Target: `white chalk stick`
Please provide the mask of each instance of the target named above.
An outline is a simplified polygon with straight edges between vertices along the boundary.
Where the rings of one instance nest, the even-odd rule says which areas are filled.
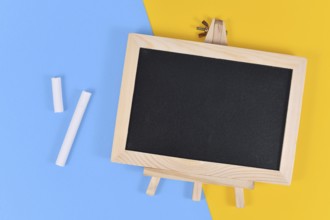
[[[61,78],[59,77],[53,77],[52,79],[51,77],[52,84],[53,102],[54,108],[54,112],[58,113],[59,112],[63,112],[63,104],[62,93]]]
[[[66,162],[76,135],[82,119],[90,98],[92,94],[86,91],[82,91],[81,95],[72,118],[66,134],[56,161],[56,165],[61,166],[65,166]]]

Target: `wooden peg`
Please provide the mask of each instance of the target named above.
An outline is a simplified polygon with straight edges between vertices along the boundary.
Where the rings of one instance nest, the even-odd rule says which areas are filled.
[[[194,184],[192,198],[193,201],[200,201],[201,199],[202,187],[202,183],[200,182],[194,182]]]
[[[244,208],[245,203],[244,200],[244,190],[243,188],[239,188],[235,187],[235,189],[234,187],[235,191],[236,207],[239,208]]]
[[[159,177],[151,177],[151,179],[148,186],[146,193],[146,194],[150,196],[154,196],[158,186],[160,179]]]

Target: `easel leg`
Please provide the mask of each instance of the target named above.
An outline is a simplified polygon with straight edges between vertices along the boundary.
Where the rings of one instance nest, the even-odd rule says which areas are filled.
[[[202,183],[200,182],[194,182],[193,192],[192,199],[194,201],[200,201],[201,197],[202,189]]]
[[[236,188],[235,186],[234,190],[235,189],[236,207],[239,208],[244,208],[245,203],[244,200],[244,189],[242,188]]]
[[[157,189],[160,179],[159,177],[151,177],[151,179],[146,192],[147,195],[151,196],[155,195],[155,193]]]

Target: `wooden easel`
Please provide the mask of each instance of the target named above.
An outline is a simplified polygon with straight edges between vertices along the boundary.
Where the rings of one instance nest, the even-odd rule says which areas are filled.
[[[236,208],[244,208],[244,189],[254,189],[254,182],[252,181],[243,180],[226,178],[220,178],[209,176],[197,175],[191,175],[187,173],[182,173],[175,171],[166,170],[144,167],[144,176],[151,176],[151,178],[146,194],[152,197],[155,193],[161,177],[170,179],[186,181],[194,183],[192,198],[193,201],[200,201],[201,197],[203,183],[221,185],[225,186],[234,187],[236,200]],[[203,20],[204,28],[196,28],[205,32],[199,36],[206,36],[205,43],[209,43],[223,45],[227,45],[227,38],[225,25],[222,20],[213,19],[210,26]]]

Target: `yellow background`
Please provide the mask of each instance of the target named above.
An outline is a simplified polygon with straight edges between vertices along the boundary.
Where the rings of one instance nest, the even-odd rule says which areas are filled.
[[[330,97],[330,1],[326,0],[226,0],[199,0],[144,0],[148,15],[155,35],[198,41],[204,41],[196,36],[199,32],[194,29],[205,19],[210,22],[213,17],[223,19],[226,23],[228,34],[228,44],[234,46],[303,56],[308,59],[308,64],[303,103],[302,115],[299,134],[292,186],[285,186],[257,183],[254,190],[245,190],[246,206],[243,210],[235,208],[234,193],[232,189],[220,186],[208,185],[204,187],[205,196],[213,219],[251,219],[255,220],[288,219],[305,219],[330,220]]]

